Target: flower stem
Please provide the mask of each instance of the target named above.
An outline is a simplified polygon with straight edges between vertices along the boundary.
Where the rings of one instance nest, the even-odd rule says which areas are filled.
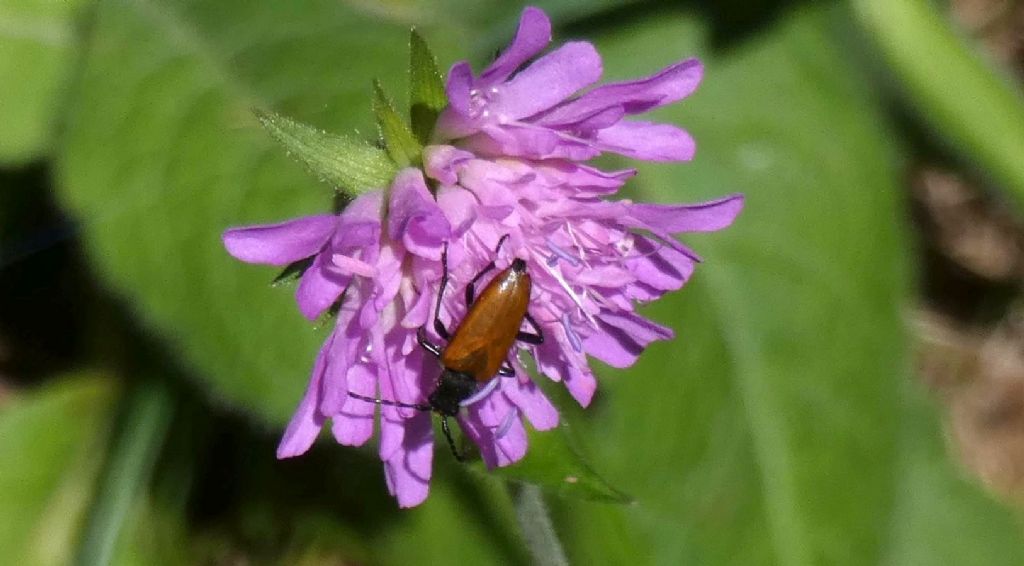
[[[127,392],[122,402],[122,414],[113,433],[109,456],[99,481],[98,490],[85,523],[74,563],[81,566],[110,564],[119,535],[139,490],[148,480],[155,460],[163,443],[173,411],[173,398],[166,384],[157,380],[148,380],[137,384]]]
[[[900,83],[913,108],[951,143],[979,165],[998,183],[1016,195],[1019,204],[1024,204],[1024,160],[1020,157],[1024,144],[1024,98],[1016,90],[1009,76],[984,59],[938,10],[936,3],[928,0],[852,0],[852,5],[862,26],[874,39]]]
[[[567,566],[568,562],[558,538],[551,520],[540,488],[531,484],[510,484],[514,503],[516,517],[530,553],[536,565],[541,566]]]

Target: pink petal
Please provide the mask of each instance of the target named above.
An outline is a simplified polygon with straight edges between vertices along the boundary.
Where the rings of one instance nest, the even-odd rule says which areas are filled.
[[[639,280],[659,291],[675,290],[681,287],[693,272],[695,262],[688,256],[662,243],[638,236],[632,253],[636,256],[625,261],[627,267]]]
[[[587,133],[610,127],[618,123],[625,114],[624,108],[620,106],[614,106],[610,108],[595,112],[592,114],[582,117],[577,121],[556,126],[559,128],[573,132],[582,132]]]
[[[576,161],[586,161],[599,155],[600,151],[589,141],[572,137],[556,130],[536,127],[507,124],[501,127],[494,125],[481,127],[481,132],[460,141],[461,145],[474,152],[486,156],[516,156],[537,159],[561,158]]]
[[[437,180],[446,185],[455,185],[458,181],[457,168],[474,157],[472,153],[454,147],[450,145],[430,145],[423,149],[424,170],[427,176]]]
[[[439,260],[443,244],[450,238],[451,228],[446,218],[427,188],[421,171],[414,168],[405,168],[397,174],[391,188],[389,219],[389,234],[393,240],[401,241],[409,252],[430,259]]]
[[[315,320],[334,303],[335,303],[351,280],[351,276],[344,274],[333,268],[326,254],[318,254],[313,263],[303,274],[296,290],[296,299],[301,313],[310,320]]]
[[[557,410],[540,390],[535,383],[528,378],[524,383],[517,379],[504,379],[512,384],[503,385],[503,392],[527,418],[535,429],[541,431],[552,429],[559,423],[559,416]]]
[[[497,459],[495,463],[498,467],[502,467],[510,465],[522,459],[525,455],[527,451],[528,441],[525,429],[521,420],[515,416],[509,429],[499,436],[496,437],[494,441],[497,449]]]
[[[580,406],[586,408],[591,402],[597,386],[596,380],[592,372],[589,367],[583,366],[570,365],[568,369],[568,373],[563,381],[570,394],[576,399]]]
[[[422,390],[421,384],[424,380],[427,359],[421,350],[412,351],[407,355],[402,355],[402,347],[409,331],[399,329],[379,337],[379,329],[371,329],[373,338],[370,356],[376,361],[381,394],[381,398],[407,404],[419,404],[425,402],[426,394]],[[414,408],[386,406],[382,408],[382,427],[385,421],[398,422],[412,417],[423,412]],[[389,455],[382,444],[382,459],[387,459]]]
[[[474,132],[478,129],[479,123],[473,115],[471,107],[472,103],[470,92],[473,88],[474,81],[471,68],[468,62],[462,61],[455,64],[450,68],[446,84],[446,92],[449,104],[442,112],[435,127],[435,135],[441,139],[458,139]]]
[[[590,403],[596,390],[596,381],[583,354],[578,354],[565,330],[560,329],[547,332],[546,334],[555,337],[534,349],[539,370],[555,381],[562,381],[571,394],[582,407],[587,407]]]
[[[428,428],[430,425],[430,413],[409,410],[406,414],[400,414],[395,407],[381,406],[379,455],[382,461],[394,460],[409,442],[407,436],[409,430],[409,423],[422,422],[425,418]],[[390,388],[383,385],[386,380],[381,380],[381,399],[393,399]]]
[[[478,402],[468,406],[475,409],[475,414],[480,423],[490,429],[496,429],[503,424],[512,406],[504,395],[500,394],[494,394],[486,397]]]
[[[472,193],[460,187],[452,186],[443,186],[438,190],[437,197],[438,205],[444,212],[452,228],[452,239],[458,239],[470,228],[477,216],[477,202]]]
[[[657,238],[663,246],[668,246],[680,254],[684,255],[689,258],[695,263],[702,263],[702,258],[691,249],[679,241],[670,234],[651,228],[651,235]],[[630,218],[625,218],[626,223],[630,221]]]
[[[703,76],[703,66],[698,59],[689,59],[670,66],[647,78],[603,85],[596,88],[571,101],[559,106],[539,119],[538,123],[549,125],[576,123],[585,117],[614,106],[620,107],[625,113],[635,114],[678,101],[695,91]]]
[[[352,257],[359,256],[368,261],[373,259],[380,237],[381,228],[379,219],[367,219],[354,216],[347,216],[343,213],[338,229],[331,239],[330,250],[336,254],[343,254]]]
[[[545,162],[537,169],[551,181],[566,185],[570,191],[592,195],[607,195],[615,192],[630,178],[636,174],[636,169],[630,169],[612,172],[607,172],[584,165],[560,160]]]
[[[730,226],[744,206],[744,195],[734,194],[723,198],[696,204],[633,204],[629,206],[629,216],[639,221],[639,226],[669,233],[688,232],[707,232],[719,230]]]
[[[377,327],[382,314],[392,302],[400,289],[403,276],[402,266],[404,253],[393,244],[379,248],[379,256],[376,263],[377,275],[372,286],[372,299],[367,301],[360,316],[360,324],[363,329],[369,330]]]
[[[432,313],[433,305],[436,295],[436,290],[426,288],[417,296],[416,300],[411,307],[407,309],[406,314],[401,323],[404,328],[412,329],[416,329],[427,324],[432,318]]]
[[[381,408],[380,429],[380,438],[378,450],[379,456],[384,462],[395,458],[402,446],[404,440],[406,419],[402,418],[393,407],[385,406]],[[381,398],[388,399],[391,398],[384,393],[382,388]]]
[[[472,192],[481,205],[494,208],[505,208],[509,209],[505,216],[514,208],[518,201],[518,196],[511,184],[509,179],[497,179],[487,174],[489,168],[473,166],[466,168],[462,186]],[[474,165],[484,162],[475,161]]]
[[[584,345],[587,353],[616,368],[623,368],[631,366],[649,343],[655,340],[665,340],[673,337],[672,329],[657,324],[633,313],[612,313],[604,312],[598,318],[601,329],[584,338]]]
[[[667,290],[660,289],[644,282],[637,282],[626,288],[623,292],[625,297],[630,300],[642,303],[650,302],[663,296]],[[681,287],[681,282],[676,288]]]
[[[571,96],[576,92],[598,80],[602,73],[602,60],[593,45],[587,42],[569,42],[542,57],[524,69],[507,82],[499,86],[487,108],[493,118],[501,122],[521,119],[548,109]]]
[[[333,215],[313,215],[277,224],[228,229],[222,236],[222,240],[228,252],[240,261],[282,266],[314,255],[322,248],[336,228],[338,219]]]
[[[512,42],[501,54],[481,75],[477,83],[478,88],[485,88],[503,81],[524,63],[545,48],[551,39],[551,24],[546,14],[540,9],[533,7],[526,7],[522,13],[516,35]]]
[[[342,227],[338,231],[345,234],[342,241],[335,242],[343,247],[347,241],[353,238],[368,238],[359,240],[364,245],[376,240],[372,239],[373,231],[366,236],[354,236],[344,231],[353,231],[360,230],[362,226],[369,224],[379,226],[381,222],[381,218],[384,192],[380,189],[359,195],[347,205],[340,215],[340,220]]]
[[[621,121],[615,125],[598,131],[594,137],[595,143],[603,149],[638,159],[653,161],[687,161],[692,159],[696,149],[695,142],[686,131],[668,124],[657,124],[649,122]]]
[[[432,473],[433,439],[430,415],[425,413],[406,420],[402,446],[394,452],[391,458],[384,460],[385,478],[390,493],[395,496],[400,507],[405,508],[416,506],[423,502],[429,493],[429,483]]]
[[[520,419],[513,413],[516,409],[503,394],[493,394],[481,401],[467,407],[463,415],[458,418],[466,433],[478,446],[482,457],[489,469],[498,466],[506,466],[522,458],[526,454],[527,440],[526,435]],[[499,438],[496,434],[505,423],[510,425]],[[514,421],[506,422],[511,414]]]
[[[350,446],[360,446],[367,442],[373,435],[376,406],[372,403],[346,396],[347,400],[340,411],[332,416],[332,433],[339,444]],[[346,377],[349,391],[367,397],[374,398],[377,393],[375,384],[376,377],[370,365],[363,363],[358,363],[350,367]]]
[[[334,332],[336,340],[328,355],[329,359],[323,382],[320,404],[320,411],[327,416],[333,416],[340,412],[345,405],[350,402],[348,376],[360,351],[366,347],[367,343],[357,317],[361,304],[361,292],[354,284],[351,294],[343,302],[339,311]]]
[[[343,254],[335,254],[331,256],[331,262],[336,269],[341,273],[345,275],[356,275],[367,278],[374,278],[377,274],[376,267],[359,259],[354,258]]]
[[[590,286],[596,286],[608,288],[622,287],[636,281],[636,276],[628,270],[618,265],[599,265],[583,270],[576,276],[572,278],[572,282]]]
[[[471,100],[470,93],[473,88],[473,84],[474,80],[472,70],[468,62],[464,61],[460,61],[452,65],[449,71],[446,83],[446,92],[450,108],[463,115],[469,115],[471,108]]]
[[[333,332],[327,339],[321,348],[316,360],[306,392],[296,411],[286,429],[277,449],[277,458],[281,459],[298,456],[306,452],[317,438],[325,419],[318,409],[322,379],[327,363],[328,351],[332,348],[335,338]]]

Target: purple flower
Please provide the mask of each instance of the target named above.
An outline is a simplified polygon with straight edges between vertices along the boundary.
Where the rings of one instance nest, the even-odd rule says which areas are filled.
[[[386,218],[383,191],[368,192],[354,200],[341,214],[312,216],[280,224],[229,229],[222,238],[230,254],[243,261],[281,266],[310,257],[312,262],[298,284],[297,299],[302,314],[314,319],[343,296],[334,329],[318,355],[307,391],[277,448],[280,459],[306,453],[329,418],[336,441],[346,445],[361,446],[372,436],[375,405],[350,397],[349,393],[412,404],[422,403],[436,383],[438,368],[416,343],[416,329],[425,323],[429,305],[438,291],[441,251],[452,235],[448,220],[427,188],[421,170],[405,169],[397,175],[389,191]],[[520,368],[518,378],[506,380],[460,420],[469,436],[476,442],[489,465],[505,465],[523,457],[526,447],[525,429],[517,416],[524,413],[539,430],[557,425],[557,413]],[[384,464],[388,488],[402,507],[416,506],[427,496],[433,453],[431,415],[411,409],[386,406],[381,408],[380,456]]]
[[[672,338],[672,331],[639,315],[634,307],[684,285],[700,258],[675,238],[675,234],[718,230],[730,225],[743,206],[743,196],[735,195],[705,203],[667,205],[608,200],[636,171],[605,172],[580,162],[607,151],[649,160],[689,160],[695,148],[689,135],[674,126],[622,119],[685,97],[697,87],[703,69],[695,59],[678,63],[644,80],[600,86],[577,95],[600,77],[601,61],[590,43],[571,42],[521,68],[550,42],[550,22],[540,9],[526,8],[513,44],[475,79],[466,63],[453,65],[448,80],[449,106],[442,112],[435,133],[436,143],[423,149],[423,167],[401,169],[388,188],[362,194],[338,215],[316,215],[274,225],[230,229],[223,235],[227,251],[242,261],[282,266],[309,259],[295,295],[302,314],[313,320],[338,303],[337,323],[317,356],[309,386],[279,446],[278,457],[293,457],[308,450],[328,420],[338,443],[361,446],[372,436],[377,406],[351,395],[422,406],[435,388],[441,368],[416,342],[419,328],[432,329],[445,249],[450,280],[440,302],[440,319],[453,330],[468,312],[462,290],[490,262],[503,269],[517,258],[525,261],[533,282],[529,311],[546,337],[541,345],[517,343],[509,357],[514,376],[495,377],[464,403],[457,419],[489,467],[508,465],[522,458],[528,450],[524,420],[539,431],[558,425],[558,413],[526,373],[518,357],[523,351],[532,356],[540,373],[563,384],[582,406],[589,405],[597,388],[588,355],[615,367],[630,367],[650,342]],[[389,489],[402,507],[415,506],[427,497],[434,446],[431,415],[415,408],[381,406],[379,452]]]
[[[448,107],[441,115],[436,131],[439,141],[461,140],[457,144],[480,155],[526,157],[536,159],[560,158],[581,161],[608,151],[644,160],[663,161],[690,160],[694,154],[695,144],[687,132],[671,125],[623,119],[628,115],[638,114],[685,98],[696,89],[702,77],[703,67],[697,59],[688,59],[672,65],[649,77],[640,80],[608,84],[577,94],[597,81],[603,72],[601,58],[589,42],[570,42],[540,57],[526,67],[522,66],[547,46],[551,38],[551,24],[544,12],[528,6],[524,11],[513,43],[478,77],[474,77],[467,61],[458,62],[450,69],[447,83]]]

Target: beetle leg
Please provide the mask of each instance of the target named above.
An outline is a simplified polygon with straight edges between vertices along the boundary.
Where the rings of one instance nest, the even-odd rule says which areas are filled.
[[[465,462],[465,458],[458,450],[456,446],[450,430],[447,415],[441,415],[441,420],[442,430],[446,438],[453,455],[458,462]]]
[[[491,270],[495,268],[495,262],[493,260],[480,271],[476,274],[466,287],[465,294],[465,300],[467,307],[472,305],[475,299],[475,286],[483,276]],[[497,256],[504,243],[508,240],[510,234],[504,234],[499,240],[495,248],[495,257]]]
[[[465,291],[465,300],[467,307],[471,306],[475,299],[475,286],[483,276],[493,269],[495,268],[495,262],[492,261],[475,275],[471,281],[467,285]]]
[[[539,325],[533,317],[527,312],[524,317],[534,331],[534,333],[519,331],[517,334],[517,340],[523,342],[534,345],[541,345],[544,341],[543,333]]]
[[[441,355],[441,348],[437,345],[430,342],[426,335],[426,327],[420,327],[417,332],[417,340],[420,346],[422,347],[434,356],[439,358]]]
[[[439,313],[441,306],[443,295],[448,283],[449,276],[447,260],[447,243],[445,244],[442,251],[442,276],[435,305],[435,310],[433,323],[435,330],[439,336],[446,340],[450,340],[450,333],[440,318]]]
[[[502,377],[515,377],[515,369],[513,368],[508,360],[505,360],[502,364],[498,371],[498,375]]]
[[[438,335],[443,339],[447,341],[450,340],[450,333],[439,318],[435,318],[434,323],[434,328]]]

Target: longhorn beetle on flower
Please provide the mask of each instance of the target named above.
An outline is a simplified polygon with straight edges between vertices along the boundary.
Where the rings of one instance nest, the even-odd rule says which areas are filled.
[[[441,362],[442,370],[434,390],[429,396],[426,404],[414,404],[373,398],[349,392],[349,396],[372,403],[437,412],[441,417],[442,429],[453,454],[461,462],[464,458],[456,448],[447,419],[456,416],[462,406],[469,405],[489,394],[497,384],[496,376],[515,377],[515,371],[505,359],[516,340],[535,345],[543,344],[543,334],[538,324],[527,311],[532,283],[526,268],[526,262],[518,258],[491,280],[479,297],[475,298],[475,285],[489,272],[495,268],[495,262],[491,261],[466,285],[465,296],[468,311],[454,332],[450,332],[439,317],[444,292],[448,283],[447,249],[442,254],[443,273],[434,310],[433,326],[437,334],[450,342],[443,348],[430,342],[426,334],[426,326],[420,327],[417,334],[418,343]],[[525,332],[520,329],[525,319],[535,332]],[[495,255],[507,239],[507,235],[500,238]]]

